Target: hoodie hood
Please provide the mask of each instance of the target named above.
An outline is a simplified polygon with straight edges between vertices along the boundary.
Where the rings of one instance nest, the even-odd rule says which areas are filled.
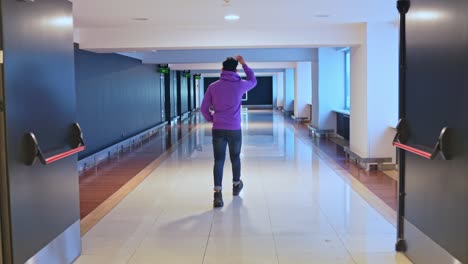
[[[241,80],[241,77],[236,73],[238,72],[228,71],[223,70],[221,74],[221,78],[219,78],[226,81],[235,82]]]

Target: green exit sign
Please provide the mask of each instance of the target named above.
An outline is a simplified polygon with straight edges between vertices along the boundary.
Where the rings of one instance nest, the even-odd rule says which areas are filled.
[[[169,74],[170,70],[169,68],[159,68],[158,67],[157,72],[164,74]]]

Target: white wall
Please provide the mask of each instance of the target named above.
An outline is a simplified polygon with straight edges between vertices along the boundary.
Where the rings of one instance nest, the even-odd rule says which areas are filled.
[[[284,107],[284,74],[285,73],[281,72],[277,74],[277,107]]]
[[[315,59],[311,48],[276,48],[264,49],[258,48],[260,49],[207,49],[185,50],[159,50],[155,52],[134,52],[129,54],[143,54],[142,59],[143,63],[152,64],[169,63],[167,64],[184,63],[217,63],[218,65],[228,57],[239,54],[243,56],[247,62],[269,62],[273,61],[278,62],[285,62],[306,61]]]
[[[285,70],[285,94],[284,98],[285,102],[285,106],[284,109],[288,111],[292,111],[294,110],[293,105],[294,98],[295,82],[294,77],[295,73],[295,69],[291,68],[289,68]]]
[[[312,87],[312,100],[311,98],[312,104],[312,111],[311,122],[312,126],[317,127],[319,127],[319,107],[320,103],[319,96],[319,70],[320,58],[318,58],[318,62],[313,64],[312,67],[313,84]]]
[[[299,118],[308,117],[309,113],[308,112],[308,108],[307,104],[312,104],[312,64],[309,60],[309,62],[298,62],[297,65],[295,75],[294,103],[294,116]]]
[[[368,75],[367,82],[367,90],[368,98],[367,102],[368,118],[369,155],[372,157],[391,157],[395,158],[395,149],[391,144],[395,132],[389,126],[395,126],[398,120],[398,29],[396,25],[388,23],[374,23],[368,24],[367,31],[367,49],[368,53],[367,58]]]
[[[331,129],[336,130],[336,113],[332,110],[344,109],[345,105],[345,55],[343,51],[339,51],[335,48],[320,48],[319,51],[318,86],[317,92],[318,99],[313,101],[318,101],[318,106],[314,109],[318,112],[314,114],[316,119],[314,125],[320,129]]]

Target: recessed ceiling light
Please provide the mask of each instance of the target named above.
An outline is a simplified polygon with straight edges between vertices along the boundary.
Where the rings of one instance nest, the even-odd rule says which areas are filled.
[[[327,14],[318,14],[316,15],[315,16],[315,17],[320,18],[326,18],[331,16]]]
[[[236,15],[226,15],[224,18],[225,20],[230,21],[235,21],[240,19],[240,16]]]
[[[139,17],[137,18],[132,18],[132,20],[137,21],[145,21],[149,20],[149,18]]]

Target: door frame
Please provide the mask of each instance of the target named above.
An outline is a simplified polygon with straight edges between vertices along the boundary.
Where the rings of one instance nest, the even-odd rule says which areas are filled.
[[[171,88],[170,81],[171,83],[171,78],[170,74],[164,74],[163,72],[164,76],[164,88],[163,86],[164,92],[165,101],[164,105],[165,117],[165,121],[170,122],[172,118],[171,103]]]
[[[177,99],[176,103],[177,107],[176,106],[177,111],[176,116],[181,117],[183,113],[182,112],[182,72],[180,71],[176,71],[176,95]]]
[[[0,19],[0,147],[0,217],[0,264],[7,264],[12,263],[11,248],[10,223],[9,206],[9,196],[7,170],[7,159],[6,132],[5,123],[6,125],[5,114],[5,102],[3,66],[3,43],[2,20]],[[1,18],[2,11],[0,6],[0,18]]]
[[[161,123],[165,122],[166,120],[166,109],[165,102],[166,104],[165,89],[165,75],[164,73],[160,73],[159,82],[160,82],[159,87],[160,85],[160,111]]]

